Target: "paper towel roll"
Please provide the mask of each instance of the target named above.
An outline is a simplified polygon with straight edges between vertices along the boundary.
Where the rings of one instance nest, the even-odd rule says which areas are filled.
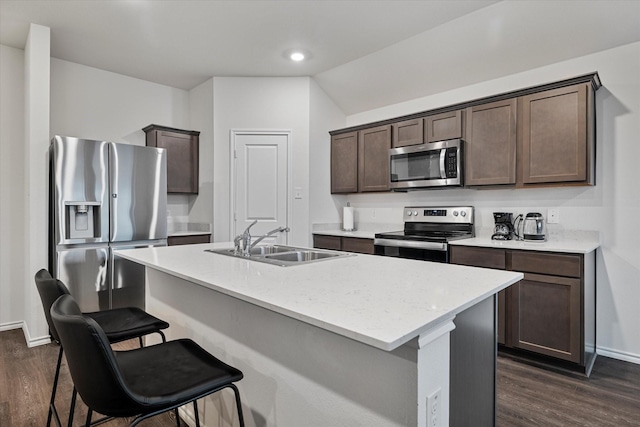
[[[343,230],[346,231],[353,231],[354,229],[354,212],[352,207],[344,207],[343,210]]]

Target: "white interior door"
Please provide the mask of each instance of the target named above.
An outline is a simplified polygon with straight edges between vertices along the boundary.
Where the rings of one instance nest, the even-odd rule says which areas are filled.
[[[234,186],[233,193],[232,211],[231,215],[233,236],[238,235],[255,220],[259,221],[251,229],[251,235],[255,238],[279,227],[287,227],[289,223],[289,154],[290,132],[283,131],[250,132],[242,131],[232,131],[232,146],[234,157],[232,172]],[[261,241],[265,243],[274,243],[287,244],[289,235],[285,232],[276,234]]]

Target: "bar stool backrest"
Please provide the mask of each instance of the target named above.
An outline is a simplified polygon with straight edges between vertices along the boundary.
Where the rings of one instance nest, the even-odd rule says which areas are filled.
[[[60,337],[60,341],[65,350],[68,365],[75,387],[85,403],[94,411],[110,416],[123,417],[135,415],[140,412],[140,407],[128,390],[119,371],[116,359],[107,337],[104,332],[94,320],[82,314],[77,304],[71,295],[63,295],[51,306],[51,317]]]
[[[51,318],[50,311],[52,305],[60,296],[70,294],[66,286],[61,281],[54,279],[46,269],[41,269],[36,273],[35,278],[36,285],[38,290],[51,336],[55,341],[60,342],[59,336]]]

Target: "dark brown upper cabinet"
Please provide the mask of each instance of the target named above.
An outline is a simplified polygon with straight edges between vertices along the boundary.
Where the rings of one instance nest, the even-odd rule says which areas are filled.
[[[467,108],[466,113],[465,170],[465,184],[469,186],[515,184],[516,180],[516,99],[508,99]]]
[[[167,193],[180,193],[197,194],[199,189],[199,131],[183,130],[153,124],[144,128],[146,135],[146,145],[166,149],[167,151]]]
[[[446,140],[463,138],[462,128],[462,110],[457,110],[448,112],[432,115],[425,117],[425,141],[429,143]]]
[[[551,186],[595,185],[595,93],[602,85],[596,72],[563,80],[486,97],[427,111],[331,131],[332,140],[343,135],[360,135],[360,144],[369,139],[378,141],[369,145],[380,147],[375,156],[381,153],[386,125],[391,127],[391,146],[395,148],[461,138],[465,140],[465,186],[471,187],[509,185],[517,188]],[[376,162],[366,153],[358,153],[357,167],[361,176],[363,167],[367,173],[358,179],[358,191],[386,191],[389,183],[382,184],[382,176],[374,178],[372,167],[361,164],[364,156],[369,164],[380,164],[379,172],[388,171],[388,159],[381,155]],[[335,172],[332,160],[332,177]]]
[[[424,119],[422,118],[408,120],[392,124],[392,144],[393,148],[406,146],[423,144],[425,142],[424,135]]]
[[[391,125],[386,125],[354,132],[346,133],[332,136],[331,141],[331,193],[347,193],[385,191],[389,191],[389,150],[391,146]]]
[[[578,84],[571,86],[545,91],[524,96],[519,99],[519,118],[518,141],[519,163],[519,180],[523,186],[542,184],[593,184],[594,113],[593,104],[594,93],[589,84]]]
[[[415,145],[453,139],[458,139],[463,137],[463,114],[461,110],[454,111],[398,122],[392,124],[392,145],[394,148],[406,146]]]
[[[331,193],[356,193],[358,190],[358,132],[351,132],[349,133],[332,136],[331,141]]]
[[[359,131],[358,140],[358,191],[363,192],[386,191],[390,190],[389,183],[390,177],[389,150],[391,147],[391,125],[385,125]]]

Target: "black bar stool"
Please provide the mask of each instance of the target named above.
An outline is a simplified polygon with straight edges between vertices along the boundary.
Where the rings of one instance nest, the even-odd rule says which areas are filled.
[[[138,337],[141,348],[142,346],[142,337],[152,333],[160,334],[163,342],[167,342],[162,330],[169,327],[168,323],[153,316],[138,308],[128,307],[89,313],[85,313],[88,317],[93,318],[101,327],[110,343],[114,343]],[[62,281],[53,278],[47,270],[42,269],[35,274],[35,281],[43,306],[51,337],[60,344],[59,352],[54,379],[47,421],[47,427],[51,425],[52,416],[59,427],[61,424],[55,404],[55,399],[63,352],[63,348],[57,331],[51,318],[50,311],[52,305],[61,295],[70,295],[69,291]],[[72,399],[72,406],[75,405],[76,393],[74,388]],[[69,420],[73,419],[73,411],[70,412]],[[176,419],[179,427],[179,418]]]
[[[90,426],[93,411],[114,417],[136,417],[130,422],[131,427],[135,426],[143,420],[167,411],[175,410],[180,406],[194,402],[196,427],[200,426],[196,400],[226,388],[231,388],[234,392],[240,426],[245,427],[239,393],[234,383],[244,378],[242,372],[214,357],[191,340],[182,339],[126,351],[114,351],[109,344],[107,336],[94,319],[81,313],[74,299],[69,295],[63,295],[51,306],[51,316],[65,350],[70,372],[78,392],[89,408],[85,425]]]

